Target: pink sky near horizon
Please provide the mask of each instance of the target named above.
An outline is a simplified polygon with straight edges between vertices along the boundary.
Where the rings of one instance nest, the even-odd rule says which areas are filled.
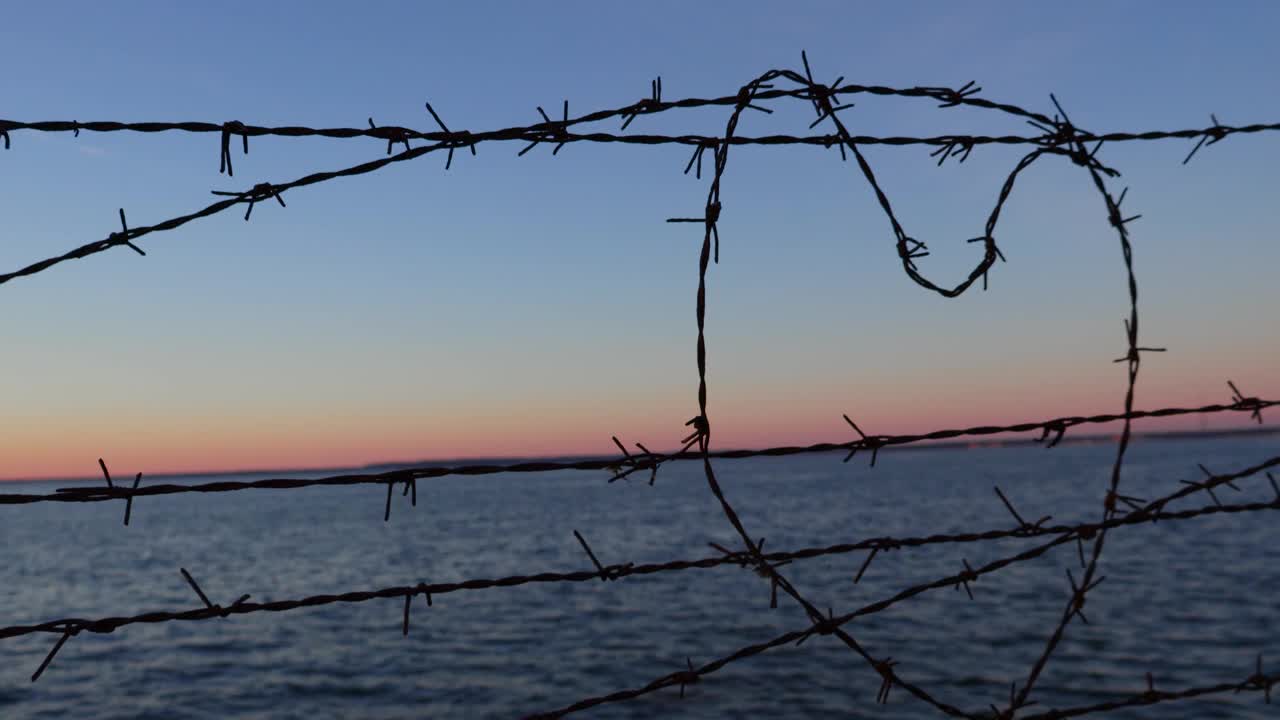
[[[633,404],[614,414],[602,408],[574,410],[559,417],[504,416],[497,408],[482,408],[444,420],[424,416],[326,413],[309,417],[190,417],[179,423],[153,416],[53,418],[5,434],[0,440],[0,455],[10,460],[0,471],[0,480],[97,477],[96,459],[103,456],[114,473],[123,476],[270,470],[345,468],[388,462],[579,455],[610,456],[617,453],[609,436],[616,435],[630,446],[637,440],[656,451],[675,449],[681,436],[684,402],[638,406]],[[1051,417],[1119,412],[1122,408],[1121,377],[1110,389],[1093,385],[1077,388],[1013,387],[1000,401],[982,403],[993,388],[984,384],[929,389],[936,406],[914,402],[915,398],[864,397],[864,402],[840,404],[810,397],[771,412],[762,411],[759,396],[726,397],[711,404],[715,446],[720,449],[840,442],[853,437],[840,415],[848,411],[868,434],[904,434],[981,425],[1047,420]],[[1140,380],[1137,408],[1187,407],[1230,402],[1228,388],[1174,383],[1144,389]],[[1246,413],[1222,413],[1137,421],[1136,431],[1225,429],[1254,426]],[[1081,427],[1073,435],[1116,432],[1118,424]],[[1114,365],[1112,375],[1121,375],[1121,365]]]

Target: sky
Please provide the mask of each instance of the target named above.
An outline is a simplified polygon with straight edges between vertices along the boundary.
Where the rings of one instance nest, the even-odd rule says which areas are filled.
[[[682,175],[688,148],[579,144],[516,155],[522,143],[486,144],[445,168],[441,154],[285,194],[287,206],[259,205],[248,223],[236,209],[140,240],[145,259],[123,247],[0,286],[0,479],[89,476],[102,456],[118,474],[333,467],[424,459],[614,453],[611,437],[672,449],[697,411],[694,307],[701,226],[664,223],[665,218],[700,215],[710,176]],[[132,3],[10,7],[0,34],[0,119],[27,120],[208,121],[358,127],[374,122],[433,130],[425,101],[456,131],[531,125],[568,98],[571,116],[639,101],[661,75],[664,99],[725,96],[770,68],[800,69],[804,49],[819,79],[903,87],[981,85],[981,96],[1051,114],[1053,92],[1080,127],[1096,132],[1176,129],[1280,121],[1276,3],[1076,2],[1070,14],[1043,3],[760,3],[597,3],[522,3]],[[946,300],[912,283],[900,268],[890,227],[854,164],[823,148],[733,149],[722,186],[721,262],[709,271],[707,320],[709,409],[718,448],[850,440],[846,412],[867,432],[889,434],[1123,410],[1126,292],[1120,245],[1086,172],[1057,157],[1039,162],[1019,180],[995,234],[1008,262],[992,269],[989,288]],[[1128,192],[1140,301],[1142,344],[1169,348],[1145,357],[1136,395],[1139,409],[1230,402],[1227,378],[1251,396],[1280,397],[1280,336],[1275,325],[1280,134],[1229,137],[1182,165],[1191,140],[1108,144],[1098,157],[1124,173],[1110,187]],[[211,190],[241,190],[383,157],[383,141],[253,138],[248,156],[234,148],[235,178],[218,174],[218,135],[14,132],[0,159],[0,267],[4,272],[107,236],[124,208],[132,225],[151,224],[208,205]],[[974,244],[1004,178],[1025,148],[979,147],[963,165],[936,166],[925,147],[864,150],[909,234],[931,245],[921,271],[950,286],[978,259]],[[859,135],[1034,134],[1017,118],[914,99],[860,97],[840,117]],[[722,134],[729,110],[720,107],[637,118],[627,132]],[[739,134],[806,134],[813,110],[797,101],[743,117]],[[1139,423],[1138,430],[1241,427],[1249,419],[1237,414]]]

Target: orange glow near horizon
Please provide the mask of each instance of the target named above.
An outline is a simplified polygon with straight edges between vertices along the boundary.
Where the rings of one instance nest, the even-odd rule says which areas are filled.
[[[683,429],[679,403],[665,402],[611,413],[605,408],[574,407],[555,413],[504,414],[494,407],[433,417],[403,413],[335,413],[305,417],[269,416],[249,417],[217,416],[185,418],[181,422],[150,416],[115,417],[109,422],[95,417],[35,419],[0,436],[0,455],[9,460],[0,470],[0,478],[11,480],[96,476],[96,457],[103,456],[112,470],[125,477],[139,471],[152,475],[270,470],[332,469],[386,463],[483,458],[513,458],[582,455],[608,456],[616,452],[609,436],[616,435],[629,444],[638,440],[655,451],[675,449]],[[732,394],[712,401],[714,446],[721,449],[838,442],[851,438],[840,413],[848,412],[868,434],[906,434],[990,424],[1011,424],[1063,416],[1118,412],[1123,406],[1116,388],[1058,387],[1050,394],[1023,392],[995,394],[987,381],[969,384],[931,387],[932,406],[910,402],[881,386],[862,393],[842,393],[843,401],[818,390],[796,393],[796,403],[760,409],[759,392]],[[1227,400],[1225,392],[1173,383],[1139,392],[1139,409],[1172,406],[1190,407]],[[1134,425],[1137,431],[1225,429],[1250,426],[1243,412],[1143,420]],[[1116,427],[1099,425],[1078,430],[1076,434],[1105,434]]]

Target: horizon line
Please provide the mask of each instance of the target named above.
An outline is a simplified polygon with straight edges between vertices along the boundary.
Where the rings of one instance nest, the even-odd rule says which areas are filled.
[[[506,463],[537,461],[599,460],[614,457],[598,454],[550,454],[546,455],[484,455],[398,461],[380,461],[356,465],[253,469],[240,469],[150,473],[150,477],[175,478],[192,478],[253,475],[283,476],[295,474],[325,472],[343,474],[373,471],[383,472],[418,466],[438,467],[444,465]],[[1261,426],[1204,430],[1179,430],[1136,432],[1131,435],[1132,440],[1158,440],[1195,439],[1247,435],[1264,435],[1280,433],[1280,426]],[[881,448],[886,451],[998,448],[1041,443],[1037,438],[1010,438],[1004,439],[976,438],[972,439],[925,440],[909,445]],[[14,477],[0,477],[0,483],[17,482],[84,482],[101,480],[100,474],[76,476]],[[1063,438],[1058,444],[1092,444],[1115,441],[1120,433],[1092,433]],[[746,450],[750,448],[726,448],[722,451]]]

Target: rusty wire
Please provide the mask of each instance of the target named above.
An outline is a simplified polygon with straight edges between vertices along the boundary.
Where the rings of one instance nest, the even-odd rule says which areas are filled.
[[[1201,413],[1244,411],[1261,424],[1261,411],[1280,402],[1247,396],[1231,381],[1232,404],[1135,411],[1136,386],[1144,353],[1165,351],[1140,342],[1137,274],[1129,225],[1140,217],[1120,210],[1128,189],[1115,194],[1107,182],[1120,174],[1098,156],[1106,142],[1180,139],[1197,141],[1182,163],[1231,135],[1280,130],[1280,123],[1224,126],[1213,116],[1209,128],[1172,131],[1096,133],[1077,127],[1054,95],[1050,115],[979,97],[977,86],[896,88],[818,81],[803,52],[803,70],[769,70],[728,96],[664,101],[660,77],[651,83],[649,95],[636,103],[572,117],[565,99],[556,120],[539,106],[540,123],[490,131],[452,131],[429,103],[425,106],[438,132],[368,123],[369,128],[264,127],[233,121],[218,123],[23,122],[0,119],[6,149],[14,132],[178,132],[218,134],[220,141],[219,171],[231,176],[234,140],[246,155],[250,136],[372,138],[387,142],[385,157],[334,171],[319,172],[281,183],[259,182],[242,191],[214,190],[222,199],[194,212],[149,225],[128,226],[122,209],[120,232],[1,275],[0,284],[123,245],[145,255],[136,240],[246,203],[245,221],[256,203],[275,199],[284,208],[284,192],[342,177],[358,176],[444,149],[448,170],[455,151],[490,142],[521,141],[520,157],[546,143],[555,155],[568,143],[676,144],[694,147],[685,172],[696,167],[700,179],[705,151],[712,151],[713,172],[700,215],[668,218],[668,222],[701,225],[696,302],[696,408],[679,451],[661,455],[636,442],[636,455],[615,437],[621,457],[580,461],[408,468],[382,473],[141,487],[139,472],[131,488],[117,487],[100,459],[106,487],[64,488],[50,495],[0,495],[0,504],[126,500],[125,525],[138,496],[267,488],[290,489],[320,485],[386,484],[385,519],[389,519],[393,489],[398,482],[416,505],[416,480],[442,476],[610,469],[610,482],[647,470],[652,485],[660,466],[669,461],[700,460],[707,485],[743,545],[740,551],[716,545],[718,557],[645,564],[603,564],[581,533],[573,532],[595,570],[404,586],[257,604],[244,594],[227,606],[212,602],[185,567],[181,573],[202,603],[198,609],[95,619],[62,619],[35,625],[0,628],[0,638],[51,632],[60,636],[31,679],[43,673],[66,642],[81,631],[108,633],[130,624],[220,618],[247,613],[386,598],[404,598],[403,633],[409,632],[411,598],[455,592],[542,582],[614,581],[631,576],[730,564],[749,569],[769,582],[773,608],[780,591],[804,609],[810,625],[697,667],[693,662],[638,689],[589,698],[536,717],[555,717],[679,685],[680,690],[729,663],[793,642],[800,644],[814,636],[833,636],[864,661],[879,683],[876,700],[884,703],[898,687],[950,717],[978,718],[907,679],[894,658],[873,652],[843,627],[850,621],[936,588],[970,588],[981,576],[1074,542],[1082,569],[1079,581],[1069,570],[1065,607],[1023,682],[1012,682],[1006,707],[990,706],[994,717],[1010,719],[1035,702],[1030,695],[1074,618],[1088,623],[1083,611],[1088,595],[1104,581],[1098,570],[1108,531],[1124,525],[1280,508],[1280,487],[1267,472],[1276,500],[1225,506],[1213,489],[1280,465],[1280,456],[1232,474],[1217,475],[1204,468],[1205,477],[1152,502],[1121,494],[1122,473],[1135,419]],[[708,274],[720,255],[721,186],[732,148],[757,145],[817,145],[851,157],[887,219],[905,275],[920,286],[948,298],[960,296],[981,279],[984,290],[992,267],[1006,258],[996,242],[997,223],[1021,173],[1043,158],[1064,158],[1087,173],[1119,242],[1128,288],[1125,346],[1126,387],[1122,413],[894,436],[866,434],[847,414],[844,418],[858,437],[846,442],[732,451],[712,450],[705,328]],[[1071,426],[1121,421],[1122,426],[1098,522],[1046,527],[1049,515],[1029,523],[998,487],[994,493],[1016,522],[1015,528],[960,534],[868,539],[853,543],[767,554],[749,531],[717,479],[712,460],[834,451],[870,451],[873,467],[882,448],[934,440],[1038,430],[1047,447],[1055,446]],[[960,284],[940,286],[926,276],[917,261],[929,255],[928,245],[908,233],[861,148],[868,145],[927,146],[939,165],[952,158],[961,163],[980,145],[1026,145],[1032,148],[1013,166],[1002,185],[980,235],[965,241],[981,244],[981,256]],[[781,573],[783,565],[812,557],[870,550],[853,582],[857,582],[879,551],[927,544],[1052,536],[1051,540],[1026,551],[974,568],[962,557],[962,570],[843,615],[819,608]],[[929,99],[943,108],[962,106],[994,111],[1035,127],[1035,135],[945,135],[932,137],[862,136],[851,134],[840,114],[854,106],[848,98],[862,94]],[[573,131],[577,126],[620,118],[624,131],[640,116],[699,106],[732,108],[722,135],[655,135]],[[1148,674],[1147,689],[1126,699],[1040,713],[1036,718],[1060,718],[1235,690],[1263,691],[1267,700],[1280,676],[1263,674],[1261,655],[1255,671],[1241,681],[1158,692]],[[817,115],[810,127],[829,126],[826,134],[749,136],[737,131],[747,111],[768,113],[773,101],[802,101]],[[1214,504],[1177,512],[1165,510],[1167,503],[1202,491]]]

